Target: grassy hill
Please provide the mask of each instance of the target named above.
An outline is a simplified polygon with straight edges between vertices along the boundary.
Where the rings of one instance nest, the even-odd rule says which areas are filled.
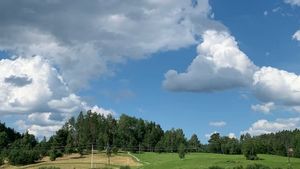
[[[34,164],[16,167],[18,166],[5,165],[1,167],[0,168],[7,169],[37,169],[40,167],[45,167],[52,166],[59,167],[62,169],[89,169],[91,166],[91,155],[85,155],[82,157],[79,156],[79,154],[72,154],[70,155],[65,155],[64,157],[58,158],[54,161],[50,161],[48,157],[43,158],[41,161],[35,164]],[[111,158],[111,164],[109,167],[110,168],[118,169],[120,166],[124,166],[127,165],[132,167],[130,168],[136,168],[141,165],[140,163],[136,162],[136,160],[130,156],[126,155],[128,154],[119,153],[118,155],[113,155]],[[94,154],[94,168],[103,168],[108,167],[106,154],[102,153],[100,154]]]
[[[220,154],[202,153],[195,153],[187,154],[184,160],[179,160],[178,154],[172,153],[161,154],[153,153],[145,153],[141,154],[133,154],[139,158],[144,165],[141,169],[206,169],[211,166],[216,165],[223,167],[232,167],[241,165],[245,166],[249,164],[257,163],[266,165],[272,167],[280,167],[284,169],[288,169],[287,157],[276,156],[272,155],[258,155],[262,160],[252,161],[246,160],[243,155],[224,155]],[[296,158],[291,158],[291,162],[293,169],[300,169],[300,159]]]
[[[262,164],[272,167],[280,167],[284,169],[288,169],[287,157],[276,156],[272,155],[258,155],[262,160],[253,161],[245,160],[245,157],[242,155],[227,155],[207,153],[193,153],[187,154],[184,160],[179,160],[178,154],[174,153],[164,153],[160,154],[156,153],[151,153],[133,154],[137,159],[128,155],[124,153],[120,153],[119,155],[114,155],[111,159],[111,167],[116,169],[122,166],[129,165],[133,169],[208,169],[208,167],[217,165],[222,167],[229,168],[241,165],[246,166],[246,165],[255,163]],[[43,166],[54,166],[59,167],[62,169],[86,169],[90,168],[90,155],[87,155],[81,158],[80,159],[78,154],[73,154],[59,158],[55,161],[50,161],[48,157],[46,157],[40,162],[36,164],[19,167],[11,166],[7,165],[3,167],[6,169],[37,169]],[[105,154],[95,154],[94,157],[95,168],[103,168],[107,167],[107,159]],[[300,159],[296,158],[291,158],[291,162],[293,169],[300,169]],[[136,161],[140,159],[140,163]]]

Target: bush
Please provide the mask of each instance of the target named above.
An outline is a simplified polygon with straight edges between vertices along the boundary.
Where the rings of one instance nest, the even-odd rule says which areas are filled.
[[[247,165],[246,169],[272,169],[270,167],[260,164],[251,164]]]
[[[61,157],[64,155],[60,152],[62,151],[58,151],[54,149],[52,150],[51,150],[49,154],[50,158],[51,161],[55,161],[57,159],[55,158]]]
[[[184,159],[185,157],[185,145],[181,143],[178,148],[178,154],[180,159]]]
[[[120,169],[130,169],[130,166],[121,166]]]
[[[15,165],[20,165],[31,164],[40,159],[40,153],[39,155],[38,151],[32,150],[16,149],[12,149],[9,154],[8,159],[10,163],[10,164]]]
[[[37,169],[61,169],[58,167],[53,166],[50,166],[46,167],[40,167]]]
[[[225,169],[222,167],[216,166],[213,166],[209,167],[209,169]]]

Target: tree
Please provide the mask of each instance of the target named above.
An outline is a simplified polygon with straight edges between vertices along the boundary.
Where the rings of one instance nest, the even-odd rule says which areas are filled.
[[[11,164],[16,165],[22,165],[29,164],[33,163],[41,158],[39,151],[36,149],[37,141],[34,136],[26,132],[26,133],[22,135],[22,138],[15,141],[12,145],[8,155],[8,159]]]
[[[242,146],[242,151],[247,160],[256,160],[258,159],[257,154],[257,149],[255,144],[255,140],[248,134],[247,133],[243,139]]]
[[[2,149],[6,147],[8,143],[8,137],[7,133],[3,131],[4,132],[0,132],[0,149]]]
[[[155,147],[155,152],[161,153],[164,152],[164,144],[162,140],[158,142]]]
[[[2,155],[0,155],[0,166],[4,164],[4,159]]]
[[[185,152],[186,154],[185,150],[186,148],[184,144],[182,143],[181,142],[178,148],[178,154],[180,159],[184,159],[185,157]]]
[[[211,135],[209,141],[208,140],[209,144],[208,146],[209,152],[216,153],[221,153],[221,138],[219,133],[215,133]]]
[[[196,134],[193,134],[188,142],[188,147],[190,152],[199,152],[201,147],[201,144]]]

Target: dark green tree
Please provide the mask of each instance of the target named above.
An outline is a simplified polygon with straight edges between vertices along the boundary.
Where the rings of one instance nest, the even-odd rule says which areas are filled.
[[[186,146],[182,143],[181,142],[178,148],[178,154],[180,159],[184,159],[185,157],[186,150]]]
[[[199,152],[201,148],[201,144],[196,134],[193,134],[188,142],[188,148],[190,152]]]

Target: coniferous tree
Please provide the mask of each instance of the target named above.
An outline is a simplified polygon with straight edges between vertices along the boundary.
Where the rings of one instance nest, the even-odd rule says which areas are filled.
[[[201,144],[196,134],[193,134],[188,142],[188,147],[190,152],[199,152],[201,147]]]

